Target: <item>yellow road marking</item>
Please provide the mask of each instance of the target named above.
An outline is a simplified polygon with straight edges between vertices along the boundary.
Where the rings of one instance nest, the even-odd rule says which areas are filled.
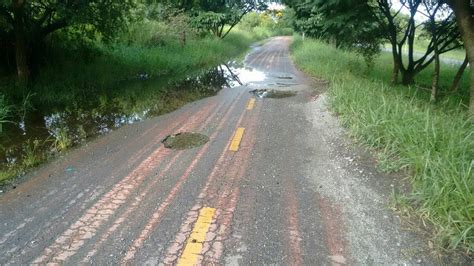
[[[239,127],[236,131],[230,145],[229,150],[232,151],[238,151],[239,149],[240,144],[245,130],[245,128],[241,127]]]
[[[255,98],[251,98],[248,102],[246,110],[247,108],[247,110],[251,110],[253,109],[255,105],[255,100],[256,102]]]
[[[195,225],[186,243],[186,245],[182,254],[178,261],[177,265],[195,265],[197,261],[203,246],[207,232],[211,224],[214,215],[216,210],[215,208],[203,207],[199,213],[199,215]]]

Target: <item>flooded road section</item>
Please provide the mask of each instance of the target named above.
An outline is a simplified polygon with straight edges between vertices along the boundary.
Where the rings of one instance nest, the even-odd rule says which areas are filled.
[[[188,102],[215,95],[223,88],[238,86],[251,81],[259,81],[265,78],[264,73],[244,66],[239,62],[231,61],[229,62],[188,76],[180,80],[160,79],[150,77],[146,74],[140,74],[130,80],[120,82],[115,89],[102,92],[93,91],[78,95],[63,95],[76,100],[66,105],[59,103],[35,103],[35,94],[32,95],[32,107],[26,112],[11,119],[11,123],[4,123],[0,133],[0,171],[8,171],[9,169],[21,167],[26,168],[37,165],[72,147],[85,143],[89,139],[106,134],[120,127],[173,111]]]

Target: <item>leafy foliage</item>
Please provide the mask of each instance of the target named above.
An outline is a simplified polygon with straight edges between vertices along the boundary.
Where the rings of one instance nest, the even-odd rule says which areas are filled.
[[[115,1],[107,0],[74,1],[44,0],[29,1],[23,0],[1,0],[0,5],[0,46],[5,52],[0,59],[13,69],[13,64],[7,63],[12,61],[16,62],[18,77],[22,80],[28,80],[31,71],[30,67],[37,65],[45,38],[54,32],[61,30],[72,36],[80,36],[79,40],[101,38],[110,40],[114,35],[127,25],[127,22],[133,18],[131,10],[135,5],[135,0],[119,0]]]
[[[37,37],[38,38],[44,37],[50,33],[69,26],[77,26],[82,25],[84,30],[98,32],[107,37],[113,36],[115,32],[123,27],[129,19],[129,14],[130,10],[134,5],[134,1],[130,0],[120,0],[116,1],[104,0],[78,1],[43,0],[29,1],[19,0],[13,1],[3,0],[0,4],[0,22],[6,26],[0,28],[4,32],[10,32],[14,31],[15,9],[20,8],[25,30],[31,38]]]
[[[307,34],[307,35],[327,40],[339,47],[353,48],[360,52],[366,58],[368,62],[372,61],[374,55],[378,53],[383,37],[381,29],[369,5],[368,1],[362,0],[333,0],[329,1],[315,0],[287,0],[283,2],[294,8],[296,17],[295,24],[296,29]]]
[[[201,31],[210,31],[215,36],[222,38],[226,37],[231,30],[237,25],[246,14],[254,10],[262,10],[266,8],[266,1],[258,0],[216,0],[178,1],[161,0],[161,3],[183,10],[191,15],[192,19],[192,24]]]

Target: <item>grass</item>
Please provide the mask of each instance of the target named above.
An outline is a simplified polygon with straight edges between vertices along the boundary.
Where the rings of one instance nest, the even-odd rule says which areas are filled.
[[[12,106],[7,104],[5,100],[5,96],[2,94],[0,94],[0,133],[2,133],[3,129],[3,124],[9,122],[8,118],[12,110]]]
[[[34,141],[29,140],[25,143],[24,148],[23,163],[24,167],[29,168],[34,167],[40,164],[43,160],[41,157],[41,155],[38,151],[38,150],[40,146],[40,141],[35,139]]]
[[[468,91],[468,76],[463,78],[460,94],[447,96],[434,105],[428,103],[429,92],[408,87],[389,85],[391,65],[389,55],[383,54],[376,61],[373,72],[366,69],[362,59],[350,52],[339,50],[319,41],[309,39],[303,42],[297,37],[292,47],[292,54],[298,66],[311,75],[330,80],[330,88],[328,92],[332,109],[338,115],[353,137],[377,151],[381,168],[387,171],[396,171],[404,168],[408,170],[413,188],[409,195],[404,196],[418,214],[432,222],[436,229],[435,238],[440,245],[453,249],[460,248],[468,252],[474,252],[474,124],[468,120],[466,108],[462,103],[466,101],[466,91]],[[449,66],[442,65],[442,87],[448,87],[456,70]],[[430,68],[417,76],[417,82],[422,86],[430,85]]]

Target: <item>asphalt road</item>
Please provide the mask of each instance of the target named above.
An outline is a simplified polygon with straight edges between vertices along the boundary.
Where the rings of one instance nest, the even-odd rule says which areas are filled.
[[[425,241],[404,229],[398,216],[390,210],[388,201],[393,187],[399,185],[393,178],[376,172],[373,158],[352,143],[326,106],[325,83],[308,79],[293,66],[288,53],[291,37],[277,37],[252,50],[245,60],[247,69],[238,73],[244,85],[224,89],[216,96],[189,104],[175,112],[122,128],[97,139],[38,169],[14,189],[0,195],[0,264],[154,264],[331,265],[354,264],[433,264],[425,250]],[[179,151],[164,148],[161,142],[167,135],[185,131],[206,134],[211,140],[203,146]],[[255,89],[271,89],[297,92],[295,96],[284,98],[261,98],[248,92]]]

